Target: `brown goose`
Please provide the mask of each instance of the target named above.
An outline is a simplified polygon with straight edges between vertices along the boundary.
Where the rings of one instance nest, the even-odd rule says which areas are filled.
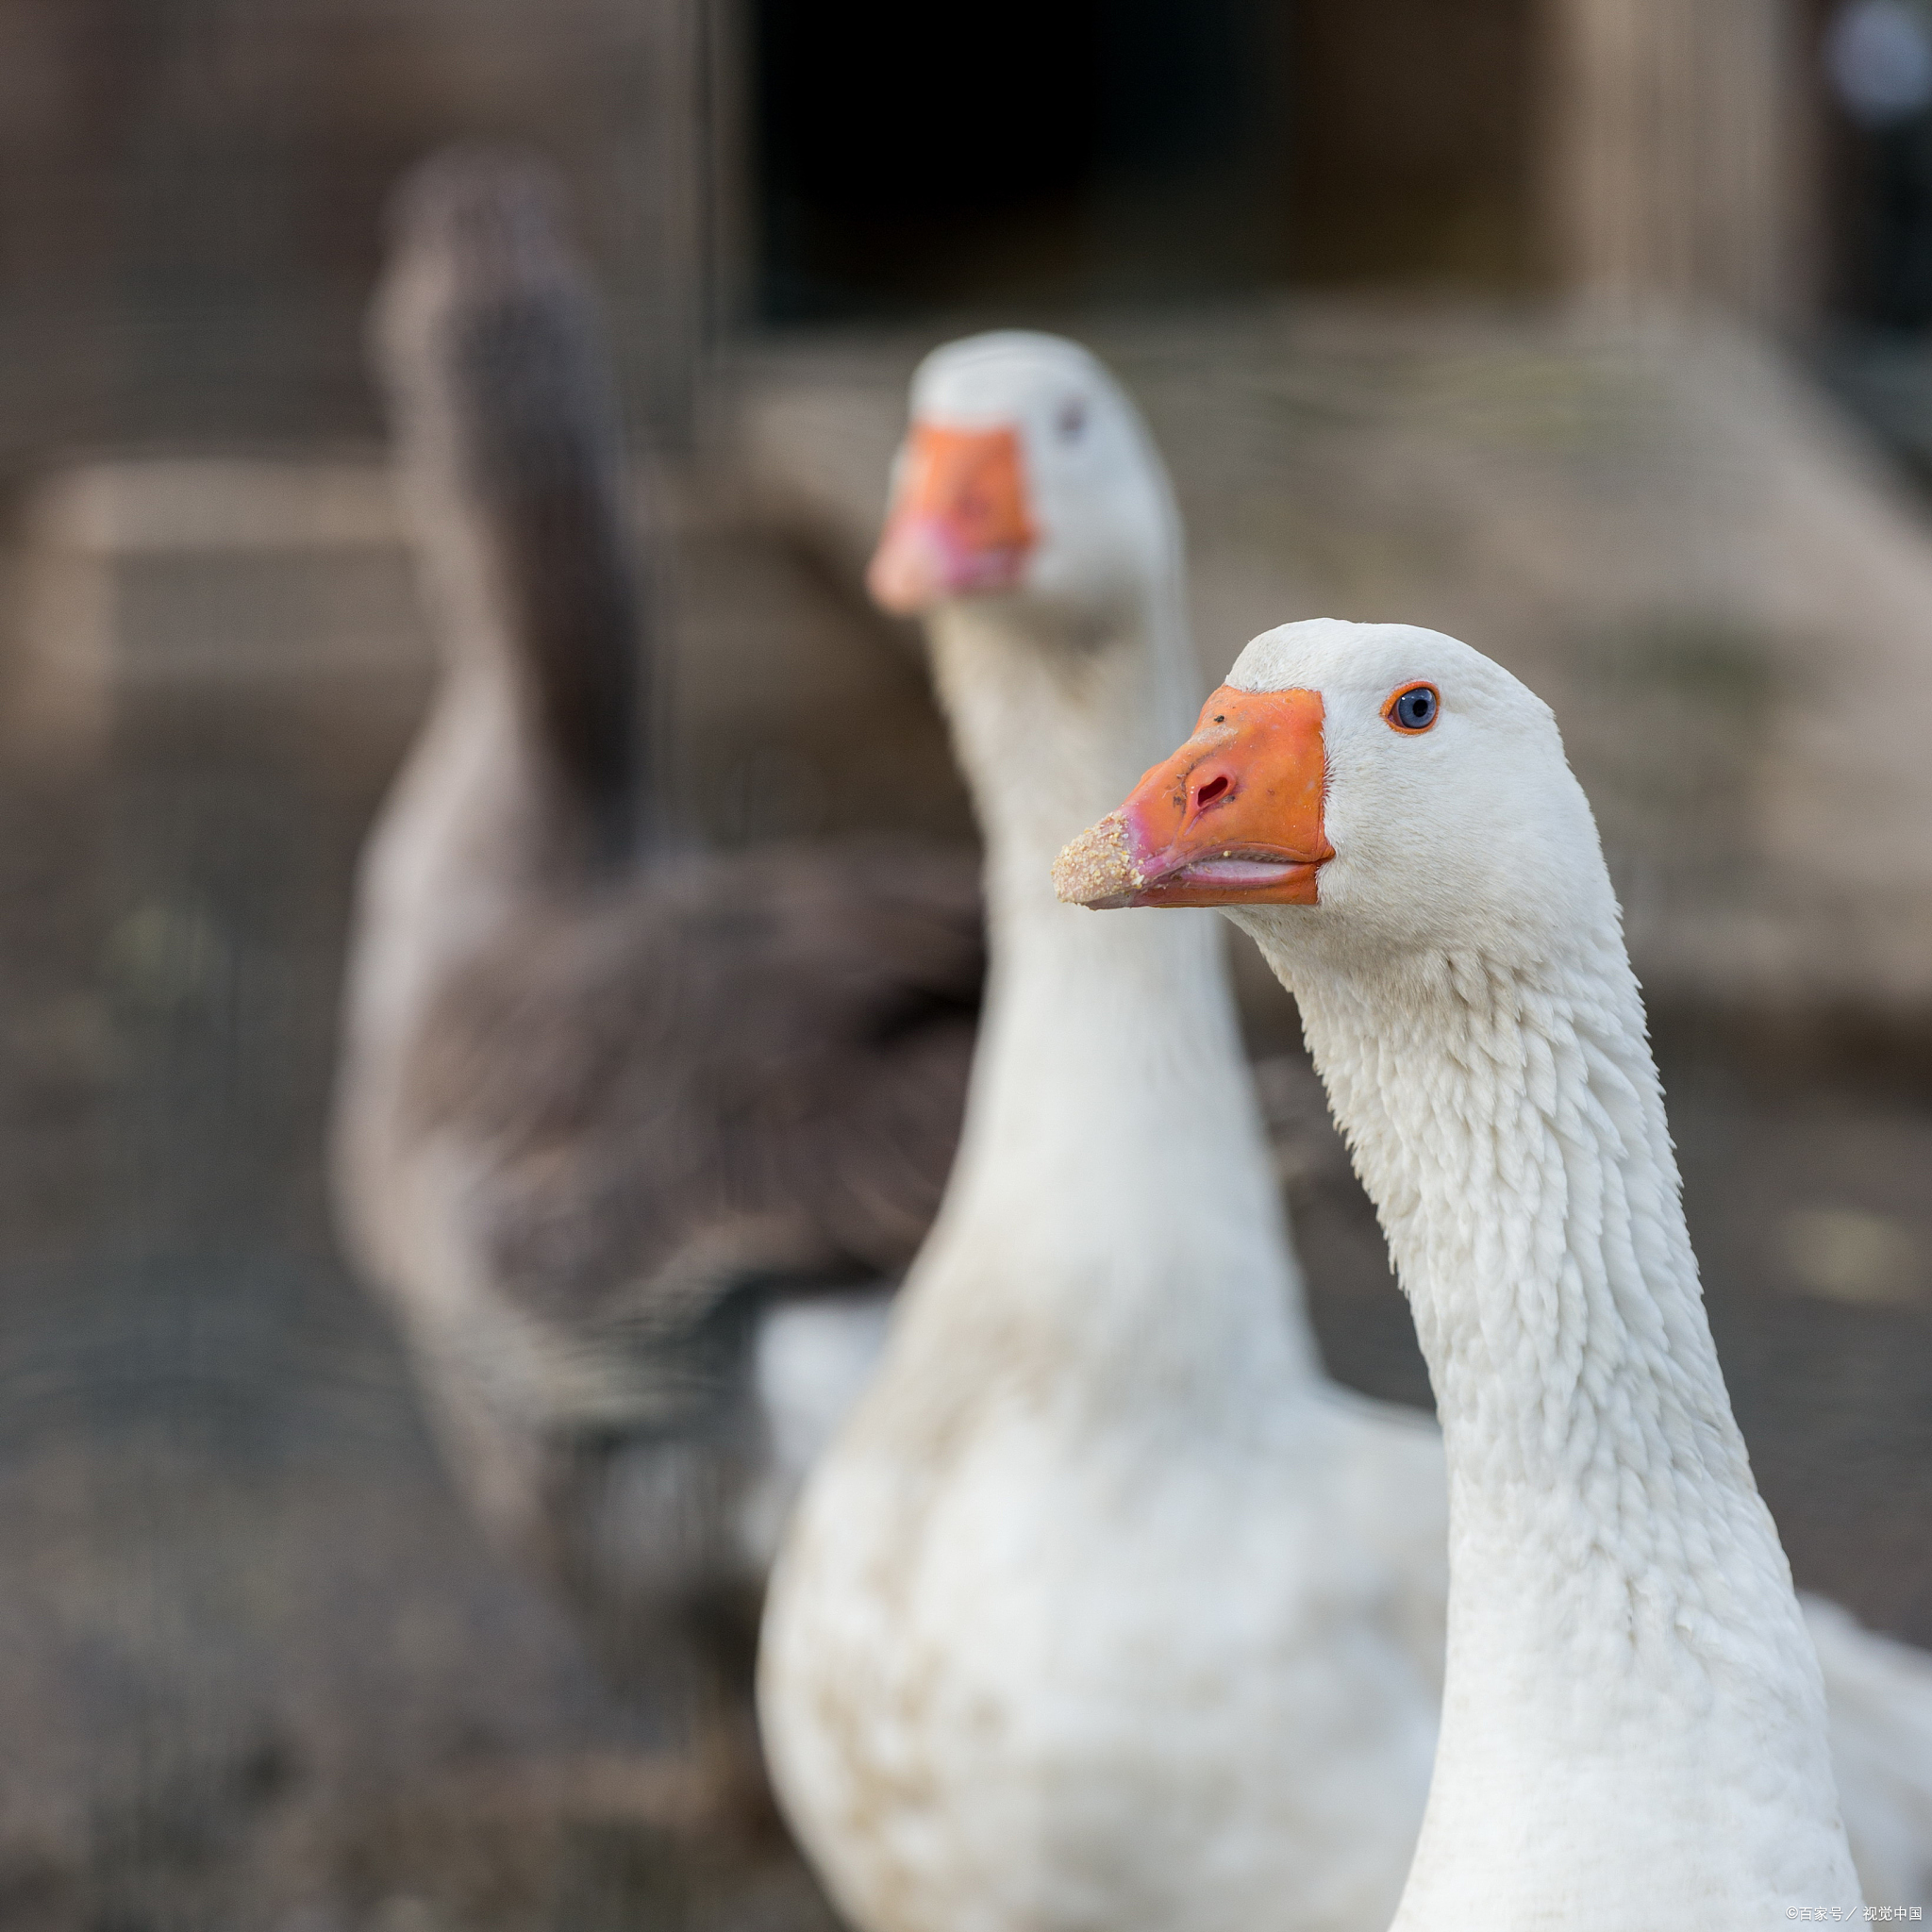
[[[455,1478],[494,1538],[568,1593],[608,1659],[626,1670],[702,1657],[711,1687],[747,1688],[757,1597],[791,1490],[875,1353],[886,1294],[924,1234],[953,1154],[983,968],[976,881],[966,856],[886,844],[698,856],[662,838],[651,798],[644,608],[612,393],[587,278],[567,246],[550,177],[520,158],[466,149],[426,162],[402,190],[372,333],[443,663],[436,700],[364,852],[350,965],[333,1150],[341,1216],[352,1254],[399,1318]]]

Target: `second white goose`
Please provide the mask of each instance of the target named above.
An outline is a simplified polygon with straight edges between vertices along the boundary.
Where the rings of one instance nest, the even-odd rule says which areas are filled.
[[[937,676],[987,836],[991,976],[960,1150],[935,1227],[904,1288],[879,1376],[808,1486],[771,1586],[759,1697],[775,1789],[839,1904],[861,1932],[1122,1927],[1232,1932],[1273,1924],[1368,1932],[1392,1908],[1419,1818],[1435,1731],[1442,1617],[1441,1455],[1426,1424],[1341,1392],[1321,1374],[1238,1037],[1214,922],[1205,917],[1096,921],[1056,902],[1047,871],[1065,833],[1114,800],[1191,714],[1196,678],[1183,619],[1179,533],[1160,463],[1133,408],[1090,356],[1053,338],[1003,334],[952,345],[924,365],[874,590],[900,608],[928,608]]]

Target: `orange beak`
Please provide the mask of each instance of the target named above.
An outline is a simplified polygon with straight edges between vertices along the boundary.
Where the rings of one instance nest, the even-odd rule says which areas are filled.
[[[1169,759],[1148,771],[1124,806],[1069,844],[1055,864],[1054,880],[1060,899],[1098,909],[1130,906],[1316,905],[1319,868],[1335,855],[1322,824],[1325,769],[1321,695],[1307,690],[1248,694],[1224,686],[1209,697],[1193,736]]]
[[[1009,588],[1018,580],[1038,537],[1027,511],[1023,458],[1017,432],[1009,426],[969,432],[915,422],[908,436],[900,484],[866,580],[874,600],[899,616],[919,614],[946,598]]]

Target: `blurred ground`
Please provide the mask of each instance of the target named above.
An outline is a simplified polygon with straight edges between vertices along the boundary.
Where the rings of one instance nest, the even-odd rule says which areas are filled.
[[[631,1925],[813,1932],[828,1919],[776,1841],[684,1844],[653,1772],[658,1724],[600,1685],[559,1616],[479,1544],[437,1468],[395,1344],[333,1255],[318,1158],[354,852],[425,689],[422,641],[378,521],[354,544],[362,590],[272,543],[225,558],[220,539],[142,539],[126,506],[96,528],[95,562],[119,589],[92,611],[111,675],[90,704],[44,709],[0,780],[0,1924],[16,1932],[588,1932]],[[1722,1001],[1722,974],[1671,975],[1667,958],[1655,1017],[1714,1328],[1757,1469],[1800,1576],[1888,1628],[1932,1645],[1932,1095],[1906,1008],[1889,992]],[[858,523],[754,525],[735,490],[677,495],[678,543],[665,585],[689,732],[681,785],[693,819],[724,841],[856,825],[878,813],[946,833],[964,822],[916,659],[850,596]],[[1473,546],[1428,516],[1420,461],[1389,463],[1421,432],[1386,397],[1429,391],[1382,336],[1333,327],[1333,363],[1357,358],[1353,389],[1309,359],[1271,406],[1309,429],[1281,464],[1307,608],[1432,614],[1459,628],[1479,588],[1516,639],[1576,591],[1579,636],[1595,590],[1643,577],[1617,558],[1562,561],[1631,528],[1621,492],[1662,490],[1641,437],[1603,459],[1605,523],[1541,502],[1535,529],[1571,532],[1539,601],[1519,610],[1522,553]],[[1266,1076],[1324,1346],[1345,1380],[1414,1403],[1427,1389],[1374,1224],[1298,1060],[1290,1008],[1241,952],[1250,1022]],[[1216,507],[1203,486],[1239,430],[1253,450],[1273,431],[1183,406],[1208,353],[1171,333],[1126,368],[1173,448],[1205,569],[1204,651],[1224,663],[1240,608],[1280,592],[1214,562],[1243,526],[1265,561],[1272,525]],[[1672,804],[1733,838],[1740,771],[1725,700],[1675,703],[1694,640],[1598,709],[1581,682],[1557,706],[1595,789],[1615,788],[1619,721],[1651,719],[1685,769]],[[1437,408],[1426,436],[1493,452],[1498,410],[1540,451],[1538,395],[1571,396],[1574,375],[1492,344],[1460,365],[1483,409]],[[818,404],[830,425],[890,441],[899,372],[887,365],[874,416]],[[1348,449],[1372,404],[1387,439],[1375,462]],[[1513,506],[1491,454],[1463,485]],[[844,486],[878,497],[882,470],[861,450]],[[838,458],[808,441],[786,474],[829,474]],[[1653,895],[1659,925],[1708,869]],[[1570,401],[1548,434],[1574,453]],[[762,455],[760,501],[784,494]]]
[[[0,976],[7,1010],[0,1154],[0,1921],[13,1932],[596,1932],[603,1927],[816,1928],[824,1913],[776,1832],[691,1851],[653,1758],[660,1725],[599,1682],[563,1618],[482,1546],[439,1472],[395,1342],[333,1255],[319,1160],[353,858],[424,694],[423,640],[400,634],[392,670],[372,658],[332,673],[319,656],[281,675],[124,678],[74,749],[17,745],[0,790]],[[728,627],[790,583],[783,549],[738,544],[733,593],[709,608]],[[713,788],[714,829],[753,833],[797,804],[733,782]],[[177,558],[173,590],[208,619],[208,585]],[[692,545],[684,560],[701,584],[718,574],[721,541]],[[286,558],[254,581],[258,598],[303,582]],[[158,629],[179,606],[156,593],[131,601]],[[777,603],[810,630],[810,591],[791,585]]]

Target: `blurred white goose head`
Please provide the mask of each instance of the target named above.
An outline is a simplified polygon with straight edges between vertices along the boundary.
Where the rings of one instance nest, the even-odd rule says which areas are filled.
[[[1505,670],[1457,640],[1415,626],[1315,620],[1282,626],[1254,639],[1205,707],[1192,738],[1147,773],[1124,806],[1068,847],[1055,872],[1061,897],[1093,907],[1221,906],[1285,963],[1473,954],[1511,969],[1534,967],[1614,933],[1617,913],[1589,803],[1569,768],[1550,708]]]
[[[1004,330],[954,341],[929,355],[913,378],[910,425],[894,465],[889,518],[867,578],[875,600],[898,615],[924,614],[961,598],[1005,603],[1034,625],[1090,639],[1117,626],[1178,571],[1178,526],[1163,465],[1136,409],[1100,363],[1074,342],[1041,333]]]

